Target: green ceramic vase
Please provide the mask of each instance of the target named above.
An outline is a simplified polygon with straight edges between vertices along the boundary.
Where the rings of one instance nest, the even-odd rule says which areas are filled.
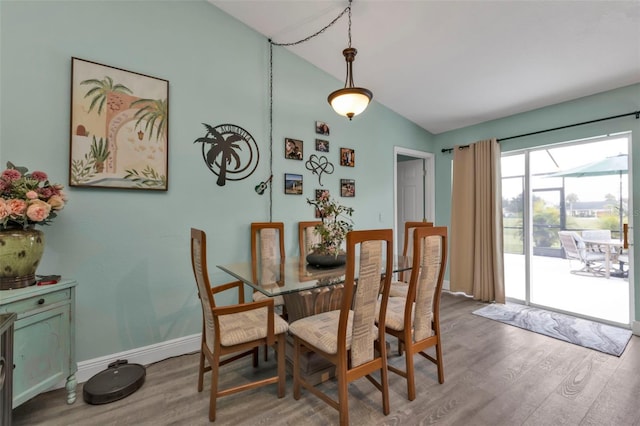
[[[0,231],[0,290],[4,290],[20,288],[35,284],[36,280],[35,273],[43,254],[45,241],[43,232],[35,229],[4,229]]]

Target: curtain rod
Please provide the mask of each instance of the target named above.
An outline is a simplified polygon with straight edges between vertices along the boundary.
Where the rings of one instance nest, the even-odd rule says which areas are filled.
[[[593,123],[603,121],[624,117],[634,115],[636,119],[640,119],[640,110],[624,114],[602,118],[563,126],[539,131],[503,138],[497,139],[498,142],[504,141],[512,139],[534,135],[558,130],[579,126]],[[443,153],[448,153],[452,152],[454,148],[445,148],[440,151]],[[458,147],[459,149],[468,148],[470,145],[463,145]]]

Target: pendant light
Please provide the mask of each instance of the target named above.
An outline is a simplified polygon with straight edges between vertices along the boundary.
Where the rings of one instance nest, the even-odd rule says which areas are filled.
[[[344,88],[332,92],[328,97],[328,101],[337,114],[347,117],[351,120],[355,116],[363,112],[367,107],[373,96],[372,92],[366,88],[354,87],[353,76],[353,63],[357,54],[357,50],[351,46],[351,5],[352,1],[350,0],[348,10],[348,47],[342,51],[347,64],[347,73]]]

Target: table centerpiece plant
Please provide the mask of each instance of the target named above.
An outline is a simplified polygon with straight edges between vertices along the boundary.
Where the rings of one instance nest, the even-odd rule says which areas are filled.
[[[0,263],[2,267],[0,271],[0,290],[24,287],[35,283],[35,272],[44,251],[44,235],[42,231],[34,229],[36,225],[42,225],[49,224],[65,206],[66,200],[62,185],[49,182],[47,173],[39,171],[29,173],[27,168],[17,166],[7,161],[7,167],[0,175]]]
[[[311,246],[311,255],[320,255],[334,258],[334,262],[328,261],[331,263],[335,263],[339,256],[343,258],[342,244],[346,237],[347,233],[353,229],[353,222],[351,218],[354,208],[344,206],[330,197],[329,191],[323,191],[315,200],[307,199],[307,202],[315,207],[322,223],[316,225],[314,231],[319,238],[319,242]]]

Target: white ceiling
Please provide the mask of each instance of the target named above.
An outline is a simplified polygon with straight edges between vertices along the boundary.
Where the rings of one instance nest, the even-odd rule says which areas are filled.
[[[355,85],[373,90],[375,100],[434,134],[483,122],[640,82],[640,1],[555,1],[504,1],[410,1],[356,0],[352,6],[352,45],[359,50],[354,65]],[[306,38],[332,21],[348,4],[348,0],[336,1],[208,0],[213,4],[275,42],[291,42]],[[347,14],[321,35],[289,50],[342,81],[345,77],[346,68],[342,51],[347,45]]]

